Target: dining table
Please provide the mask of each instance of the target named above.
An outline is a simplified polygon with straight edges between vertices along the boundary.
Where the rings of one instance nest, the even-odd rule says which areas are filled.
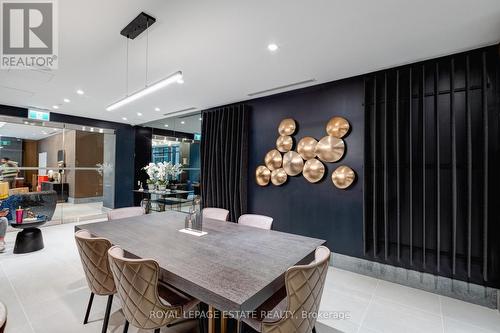
[[[207,233],[201,236],[179,231],[185,228],[186,213],[174,211],[163,212],[116,220],[77,225],[76,230],[87,229],[92,235],[109,239],[112,244],[122,247],[128,255],[134,258],[151,258],[157,261],[160,267],[160,280],[201,301],[209,306],[209,313],[217,310],[227,313],[240,314],[254,311],[273,295],[284,288],[286,270],[292,266],[310,263],[314,258],[316,247],[326,244],[325,240],[272,230],[266,230],[230,222],[203,218],[202,230]],[[208,333],[215,333],[215,322],[209,316]],[[227,321],[221,323],[220,333],[226,333]]]

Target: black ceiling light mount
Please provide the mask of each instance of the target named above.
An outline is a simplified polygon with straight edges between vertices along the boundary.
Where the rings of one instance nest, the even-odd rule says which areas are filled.
[[[120,34],[130,39],[134,39],[149,28],[153,24],[156,22],[156,18],[153,17],[143,12],[141,12],[138,16],[131,21],[125,28],[121,30]]]

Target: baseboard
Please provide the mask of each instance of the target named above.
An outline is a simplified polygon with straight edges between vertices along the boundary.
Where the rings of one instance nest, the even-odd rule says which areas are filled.
[[[498,309],[498,305],[500,301],[500,294],[498,289],[486,287],[462,281],[407,269],[344,255],[332,252],[331,261],[331,265],[338,268],[407,286],[472,303],[494,309]]]
[[[101,202],[103,201],[103,197],[102,196],[100,197],[92,197],[80,198],[68,197],[68,203],[77,204],[90,203]]]

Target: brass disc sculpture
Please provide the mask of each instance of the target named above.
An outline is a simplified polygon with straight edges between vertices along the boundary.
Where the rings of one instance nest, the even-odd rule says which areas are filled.
[[[346,119],[342,117],[337,116],[330,119],[327,124],[326,129],[327,134],[336,138],[343,138],[348,132],[350,128],[350,124],[349,123]]]
[[[280,135],[277,140],[276,142],[276,146],[279,151],[285,153],[291,150],[293,146],[293,139],[291,136],[285,135]]]
[[[323,177],[325,173],[325,167],[323,163],[317,159],[311,159],[306,161],[303,170],[303,174],[304,178],[310,182],[315,183],[321,180]]]
[[[260,165],[262,166],[258,166],[255,173],[256,179],[257,184],[260,186],[266,186],[269,184],[271,177],[271,172],[267,167]]]
[[[273,149],[266,154],[265,159],[265,164],[268,169],[272,171],[281,168],[282,164],[282,157],[281,153],[277,150]]]
[[[274,185],[279,186],[283,184],[287,181],[287,175],[284,169],[282,168],[278,168],[280,169],[273,170],[271,173],[271,181]]]
[[[315,149],[317,144],[317,140],[312,137],[305,137],[301,139],[297,145],[297,151],[301,156],[304,160],[308,160],[312,159],[316,157],[316,154]]]
[[[293,151],[288,151],[290,152],[285,153],[283,157],[283,168],[287,174],[287,175],[291,176],[295,176],[301,173],[303,169],[304,165],[304,162],[302,158],[297,152]]]
[[[331,178],[333,183],[337,188],[341,189],[345,189],[352,185],[356,177],[355,173],[354,172],[350,167],[346,166],[339,166],[332,174]]]
[[[345,145],[343,140],[336,138],[332,136],[324,136],[318,143],[315,148],[315,152],[319,159],[325,162],[336,162],[341,159],[344,153],[345,149]]]
[[[280,135],[289,135],[287,136],[294,134],[294,133],[296,129],[296,124],[295,120],[291,118],[287,118],[287,119],[282,120],[278,128],[278,131]]]

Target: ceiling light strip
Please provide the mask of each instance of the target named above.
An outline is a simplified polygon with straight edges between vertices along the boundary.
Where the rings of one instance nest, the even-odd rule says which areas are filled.
[[[110,105],[105,109],[108,111],[113,111],[123,106],[163,88],[182,79],[182,73],[183,72],[179,71],[172,74],[167,77],[156,82],[118,101]]]

